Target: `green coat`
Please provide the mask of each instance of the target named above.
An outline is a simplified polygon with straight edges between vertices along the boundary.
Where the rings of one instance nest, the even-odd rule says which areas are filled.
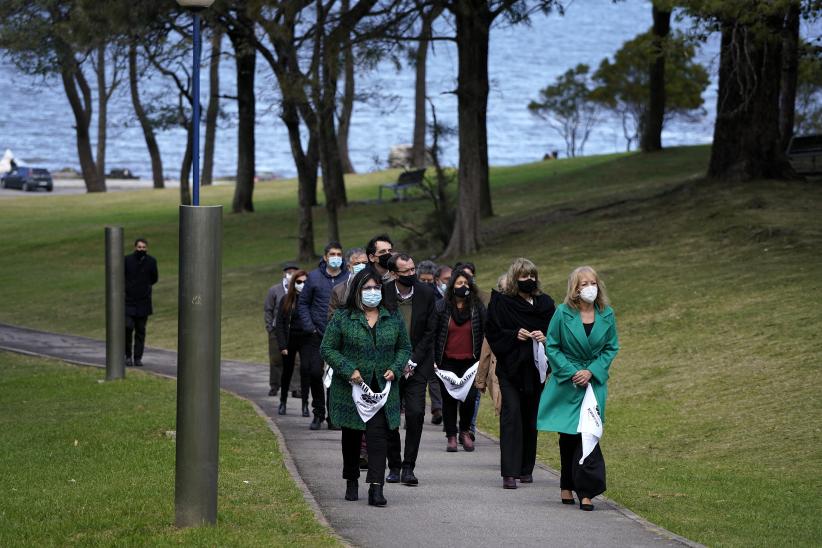
[[[601,312],[595,308],[595,321],[590,336],[586,336],[579,311],[562,304],[557,309],[549,325],[546,343],[546,355],[551,368],[551,374],[540,399],[537,423],[538,430],[576,434],[581,406],[586,391],[572,383],[571,379],[578,370],[587,369],[592,373],[591,384],[598,403],[601,417],[604,424],[609,368],[619,349],[614,313],[610,306]]]
[[[358,369],[365,382],[376,392],[383,391],[387,381],[382,377],[388,369],[392,370],[395,376],[384,408],[390,429],[398,429],[400,424],[399,378],[411,355],[411,347],[404,321],[399,312],[392,313],[380,305],[376,329],[376,346],[363,311],[350,312],[346,309],[338,309],[327,326],[320,348],[322,357],[334,370],[330,391],[330,411],[331,421],[338,426],[365,431],[365,424],[357,412],[352,396],[352,387],[349,381],[354,370]],[[377,387],[372,384],[372,377],[377,377]]]

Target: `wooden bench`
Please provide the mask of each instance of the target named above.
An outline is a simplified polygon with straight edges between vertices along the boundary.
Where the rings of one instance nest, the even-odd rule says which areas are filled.
[[[788,147],[787,154],[795,171],[800,174],[817,175],[822,173],[822,135],[818,134],[814,135],[794,136],[791,140]]]
[[[398,201],[407,199],[407,191],[409,189],[421,186],[424,180],[424,176],[426,168],[402,172],[399,176],[396,182],[392,183],[383,184],[379,186],[378,195],[378,202],[383,202],[383,190],[387,189],[394,192],[394,200]]]

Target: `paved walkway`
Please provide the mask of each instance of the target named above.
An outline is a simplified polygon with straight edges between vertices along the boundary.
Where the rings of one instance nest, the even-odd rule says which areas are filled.
[[[426,423],[416,470],[421,485],[414,487],[386,483],[387,508],[375,508],[367,506],[367,489],[361,482],[359,502],[346,502],[343,497],[345,484],[341,477],[340,432],[324,430],[313,432],[308,429],[309,419],[299,416],[299,401],[290,402],[288,416],[278,416],[275,409],[279,399],[268,397],[268,366],[235,361],[222,361],[221,387],[254,402],[274,421],[274,428],[279,430],[299,474],[325,517],[336,532],[353,545],[367,547],[428,547],[441,546],[460,547],[497,546],[510,543],[520,546],[656,546],[694,544],[640,519],[628,511],[599,498],[595,500],[596,510],[591,513],[559,503],[559,479],[553,471],[539,467],[534,474],[534,483],[515,490],[502,490],[499,472],[499,448],[497,442],[484,436],[477,436],[475,453],[445,453],[445,437],[439,428]],[[51,357],[78,364],[105,366],[105,342],[75,336],[54,334],[0,324],[0,349]],[[143,359],[145,371],[172,376],[176,376],[176,352],[147,348]]]

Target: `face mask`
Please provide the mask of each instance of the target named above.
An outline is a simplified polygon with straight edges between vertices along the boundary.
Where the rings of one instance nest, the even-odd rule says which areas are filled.
[[[329,257],[328,261],[328,265],[332,268],[336,269],[341,267],[343,262],[342,257],[332,256],[334,257]]]
[[[411,275],[406,275],[404,276],[398,276],[397,281],[398,279],[398,282],[407,287],[413,287],[414,282],[416,278],[415,276]]]
[[[464,298],[468,296],[470,292],[469,286],[461,286],[463,287],[455,288],[454,290],[454,294],[458,297]]]
[[[363,305],[368,307],[373,308],[379,305],[381,301],[382,297],[381,291],[376,289],[362,289],[362,301]]]
[[[358,264],[352,265],[352,273],[355,275],[362,271],[366,266],[366,264],[364,263],[360,263]]]
[[[302,291],[304,287],[304,282],[297,282],[299,283],[295,283],[295,288],[298,293]]]
[[[440,293],[445,294],[445,293],[447,290],[447,284],[445,283],[440,283],[439,285],[438,283],[438,288],[440,292]]]
[[[526,280],[517,280],[518,290],[523,293],[527,294],[531,294],[537,289],[537,284],[535,280],[528,279]]]
[[[589,285],[580,290],[579,295],[582,300],[588,303],[593,303],[596,299],[598,294],[598,290],[597,286]]]
[[[134,252],[137,258],[141,259],[146,256],[147,252],[146,250],[138,250]]]
[[[378,257],[378,262],[379,264],[382,268],[387,269],[388,267],[388,262],[391,257],[391,253],[387,253]]]

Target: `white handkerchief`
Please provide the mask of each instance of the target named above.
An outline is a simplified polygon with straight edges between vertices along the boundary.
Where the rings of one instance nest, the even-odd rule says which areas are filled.
[[[414,374],[414,371],[418,364],[410,360],[408,362],[404,369],[403,375],[405,379],[409,378],[410,376]]]
[[[535,365],[539,372],[540,378],[540,382],[544,383],[547,377],[548,365],[546,356],[544,343],[540,343],[533,339],[533,354]]]
[[[477,362],[469,368],[461,378],[456,376],[456,374],[450,371],[445,371],[435,367],[435,373],[443,382],[450,395],[457,400],[464,401],[473,385],[474,378],[477,373],[479,362]]]
[[[330,388],[332,382],[333,372],[333,368],[326,364],[326,370],[323,376],[323,384],[326,389]]]
[[[352,396],[359,415],[364,422],[368,422],[385,404],[391,388],[391,381],[387,381],[386,385],[383,391],[375,394],[366,383],[356,384],[352,383]]]
[[[581,434],[582,440],[582,456],[579,462],[580,466],[585,459],[595,448],[603,434],[603,427],[599,412],[597,401],[590,382],[587,387],[580,411],[578,430]]]

